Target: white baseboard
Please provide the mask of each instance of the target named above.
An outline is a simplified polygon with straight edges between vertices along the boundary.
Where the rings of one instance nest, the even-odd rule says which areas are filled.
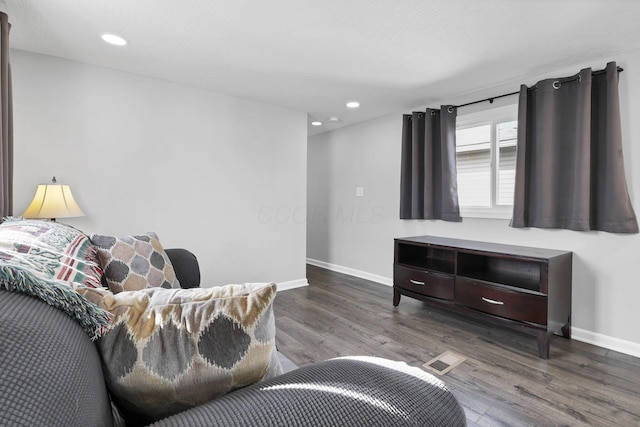
[[[278,292],[297,288],[309,286],[308,282],[306,278],[295,280],[290,281],[277,283],[277,290]]]
[[[627,354],[636,357],[640,357],[640,344],[633,342],[597,333],[572,326],[571,329],[571,335],[573,339],[611,350]],[[393,286],[393,281],[392,279],[358,270],[313,259],[307,258],[307,263],[319,267],[368,280],[388,286]]]
[[[382,284],[388,286],[393,286],[393,279],[385,277],[358,270],[313,259],[307,258],[307,262],[308,264],[323,268],[341,273],[360,278]]]
[[[605,335],[571,326],[571,338],[580,341],[626,354],[637,357],[640,357],[640,344],[633,342]]]

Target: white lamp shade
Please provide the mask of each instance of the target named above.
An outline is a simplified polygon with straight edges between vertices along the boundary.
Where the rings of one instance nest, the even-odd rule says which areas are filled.
[[[83,212],[78,205],[75,200],[68,185],[48,184],[42,184],[37,187],[35,195],[31,203],[23,214],[24,218],[50,219],[85,216]]]

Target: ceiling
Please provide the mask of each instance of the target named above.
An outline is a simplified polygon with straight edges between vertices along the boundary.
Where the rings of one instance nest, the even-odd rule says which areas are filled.
[[[70,59],[258,101],[308,113],[309,121],[319,120],[325,123],[319,127],[308,126],[310,135],[386,115],[455,99],[472,100],[500,93],[489,93],[510,83],[512,91],[533,76],[640,48],[640,0],[219,0],[0,0],[0,9],[8,14],[11,24],[10,44],[12,48]],[[105,44],[98,36],[108,31],[127,38],[128,45],[120,48]],[[362,104],[359,109],[346,109],[345,102],[355,100]],[[338,123],[327,123],[329,117],[339,117]],[[592,65],[604,68],[605,62]]]

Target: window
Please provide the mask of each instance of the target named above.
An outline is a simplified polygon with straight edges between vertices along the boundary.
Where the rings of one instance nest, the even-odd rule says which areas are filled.
[[[511,218],[515,177],[517,129],[517,104],[459,116],[457,121],[456,138],[456,150],[458,193],[461,215],[465,217],[504,218]]]

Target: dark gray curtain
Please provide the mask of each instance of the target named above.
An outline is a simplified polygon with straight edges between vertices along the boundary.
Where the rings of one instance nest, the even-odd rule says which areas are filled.
[[[575,230],[598,230],[620,233],[638,233],[638,223],[627,192],[623,161],[618,86],[618,71],[615,62],[610,62],[605,69],[594,73],[590,68],[581,70],[579,74],[567,78],[542,80],[531,88],[521,86],[519,103],[516,178],[512,227],[561,228]]]
[[[457,186],[455,142],[455,133],[457,110],[451,106],[442,106],[441,110],[427,108],[426,113],[416,112],[410,115],[403,115],[402,147],[400,219],[440,219],[448,221],[460,221]]]
[[[8,16],[4,13],[0,12],[0,169],[0,218],[13,215],[13,123],[12,100],[11,75],[9,61],[9,35],[10,25],[8,21]]]

